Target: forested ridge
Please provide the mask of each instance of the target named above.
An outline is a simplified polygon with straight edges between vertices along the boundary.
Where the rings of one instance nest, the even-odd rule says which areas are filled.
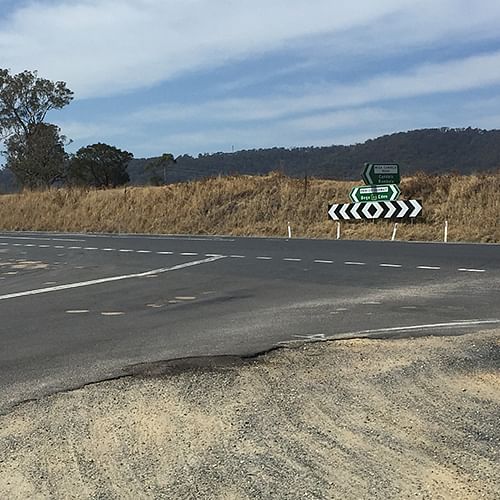
[[[400,164],[402,176],[407,176],[419,171],[431,174],[457,173],[466,174],[498,171],[500,166],[500,130],[464,129],[441,128],[437,129],[423,129],[387,135],[358,144],[347,146],[339,146],[255,149],[238,151],[233,153],[200,154],[196,157],[181,155],[166,170],[166,182],[171,183],[230,174],[259,175],[278,170],[291,177],[312,177],[328,179],[353,180],[361,179],[364,162],[378,163],[396,162]],[[151,171],[146,167],[157,159],[131,159],[128,168],[131,184],[144,185],[151,183]],[[15,190],[15,183],[12,174],[6,170],[0,170],[0,193]]]
[[[301,177],[308,176],[327,179],[356,180],[361,178],[361,173],[365,162],[376,163],[396,162],[400,164],[402,175],[409,175],[418,171],[441,174],[451,172],[463,174],[498,171],[500,164],[500,130],[462,129],[440,128],[442,129],[424,129],[397,133],[368,140],[364,143],[346,146],[304,147],[289,149],[279,148],[244,150],[232,153],[199,154],[197,158],[186,155],[178,157],[176,163],[168,167],[167,182],[177,182],[219,175],[240,174],[254,175],[265,174],[272,171],[280,171],[291,177]],[[146,184],[148,179],[143,167],[152,159],[133,159],[128,169],[132,184]]]

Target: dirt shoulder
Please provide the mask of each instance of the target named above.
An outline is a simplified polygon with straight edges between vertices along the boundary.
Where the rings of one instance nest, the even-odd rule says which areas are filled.
[[[366,340],[329,342],[276,351],[251,361],[154,366],[135,376],[94,385],[23,405],[0,417],[0,498],[197,498],[237,499],[374,498],[498,498],[500,483],[500,330],[458,337],[434,337],[386,341]]]

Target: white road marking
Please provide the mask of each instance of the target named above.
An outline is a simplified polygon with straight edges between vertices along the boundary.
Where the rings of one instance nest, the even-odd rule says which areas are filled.
[[[360,335],[381,333],[388,332],[399,332],[430,329],[449,328],[466,328],[472,326],[476,326],[490,324],[500,324],[500,319],[487,319],[483,320],[477,319],[472,319],[470,320],[465,320],[453,322],[443,323],[427,324],[407,326],[383,328],[379,329],[367,330],[344,334],[342,335]]]
[[[117,249],[111,248],[103,248],[102,251],[109,251],[107,252],[111,251],[115,251]]]
[[[256,259],[261,260],[272,260],[272,257],[264,256],[257,256]]]
[[[38,245],[39,248],[50,248],[50,245],[42,244],[44,245]]]
[[[430,270],[439,270],[442,269],[438,266],[417,266],[417,269]]]
[[[77,249],[81,249],[83,247],[77,246],[72,246],[70,247],[67,248],[71,250]]]
[[[286,261],[295,262],[299,262],[303,259],[297,258],[285,258],[282,260]]]
[[[83,242],[86,240],[82,239],[78,239],[58,238],[42,237],[12,236],[0,236],[1,239],[5,239],[26,240],[51,241],[56,241],[77,242]]]
[[[120,316],[125,314],[124,312],[120,311],[113,311],[109,312],[101,312],[101,315],[106,316]]]
[[[1,242],[0,245],[5,246],[9,245],[9,243]]]
[[[28,247],[35,247],[35,244],[26,244],[23,246]]]
[[[457,270],[460,272],[470,272],[483,273],[486,271],[483,269],[475,269],[461,268]]]
[[[158,253],[156,254],[163,255],[173,255],[173,252],[167,251],[159,251],[155,253]]]
[[[54,247],[54,248],[59,249],[64,249],[65,247],[66,246],[57,245],[55,246]],[[26,246],[28,246],[27,244]]]
[[[19,247],[24,245],[18,243],[15,243],[11,245],[14,246]]]
[[[94,247],[84,247],[84,250],[98,250],[98,248]]]
[[[206,257],[220,257],[223,255],[219,254],[205,254]]]
[[[130,249],[119,249],[119,252],[130,253],[130,252],[134,252],[134,250]]]
[[[382,267],[395,268],[401,268],[402,266],[403,265],[389,264],[381,264],[378,266]]]
[[[362,266],[366,265],[366,263],[360,262],[354,262],[348,261],[343,263],[346,265],[357,265]]]
[[[229,256],[231,258],[237,258],[239,259],[247,257],[243,255],[238,255],[234,254]]]
[[[315,263],[331,264],[335,261],[327,260],[314,260]]]
[[[88,310],[66,310],[65,312],[68,314],[82,314],[87,313],[90,311]]]
[[[193,296],[177,296],[176,295],[175,300],[180,301],[189,301],[194,300],[197,298]]]
[[[136,253],[146,254],[153,253],[150,250],[137,250]]]
[[[145,277],[154,275],[178,270],[199,265],[216,261],[224,257],[213,257],[189,262],[170,267],[157,269],[139,273],[103,278],[81,282],[65,284],[51,287],[20,292],[3,295],[0,295],[0,300],[4,300],[53,292],[69,289],[78,288],[129,279]]]
[[[199,253],[187,252],[182,252],[184,253],[180,253],[180,255],[185,256],[197,256],[198,254]]]

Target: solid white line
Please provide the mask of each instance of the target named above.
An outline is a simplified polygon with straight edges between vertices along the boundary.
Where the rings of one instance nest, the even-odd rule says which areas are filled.
[[[381,264],[378,266],[382,267],[395,268],[401,268],[402,266],[403,265],[389,264]]]
[[[314,260],[315,263],[331,264],[335,261],[327,260]]]
[[[440,270],[441,268],[437,266],[417,266],[417,269],[430,270]]]
[[[29,240],[50,241],[56,241],[77,242],[83,242],[86,240],[80,239],[74,239],[60,238],[38,237],[30,237],[4,236],[0,236],[0,239],[6,239]]]
[[[282,260],[286,261],[295,262],[299,262],[303,259],[297,258],[285,258]]]
[[[475,269],[461,268],[457,270],[461,272],[472,272],[483,273],[486,271],[482,269]]]
[[[0,296],[0,300],[4,300],[21,297],[41,294],[63,290],[89,286],[128,279],[146,277],[157,274],[164,273],[198,265],[213,262],[224,257],[212,257],[206,259],[189,262],[166,268],[162,268],[140,273],[103,278],[81,282],[67,284],[15,293]]]
[[[346,261],[348,262],[344,262],[344,264],[349,265],[358,265],[362,266],[367,264],[366,263],[360,262],[354,262]]]
[[[470,320],[466,320],[454,322],[444,323],[429,324],[395,327],[367,330],[350,333],[344,335],[355,335],[379,333],[388,332],[407,331],[442,328],[450,328],[454,327],[461,328],[478,325],[487,324],[496,324],[500,323],[500,319],[491,319],[483,320],[474,319]]]

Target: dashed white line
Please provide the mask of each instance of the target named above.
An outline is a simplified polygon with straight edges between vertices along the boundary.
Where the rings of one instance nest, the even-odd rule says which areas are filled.
[[[44,245],[38,245],[39,248],[50,248],[50,245],[42,244]]]
[[[465,268],[461,268],[457,270],[460,272],[471,272],[482,273],[487,272],[483,269],[473,269]]]
[[[314,260],[315,263],[330,264],[331,264],[335,261],[329,260],[321,260],[317,259],[319,260]]]
[[[256,259],[261,260],[272,260],[272,257],[264,256],[257,256]]]
[[[68,314],[82,314],[87,313],[90,311],[85,309],[86,310],[81,309],[83,310],[66,310],[65,312]]]
[[[380,267],[397,268],[401,268],[402,266],[403,265],[391,264],[386,264],[384,263],[379,265]]]
[[[438,266],[417,266],[417,269],[430,270],[439,270],[442,268]]]
[[[219,254],[205,254],[206,257],[220,257],[223,255]]]
[[[299,258],[285,258],[282,260],[292,262],[299,262],[303,260]]]
[[[73,250],[80,249],[83,247],[77,246],[70,246],[72,247],[68,247],[68,249]]]
[[[242,255],[233,254],[233,255],[228,256],[231,258],[235,258],[239,259],[246,258],[246,256]]]
[[[347,261],[343,263],[346,265],[354,265],[363,266],[367,264],[363,262],[355,262]]]
[[[119,252],[130,253],[130,252],[134,252],[134,250],[130,249],[119,249]]]
[[[94,247],[84,247],[84,250],[98,250],[98,248]]]
[[[103,248],[102,251],[107,251],[107,252],[111,251],[115,251],[117,249],[111,248]]]
[[[65,247],[66,246],[57,245],[55,246],[54,247],[54,248],[59,249],[64,249]]]
[[[156,254],[163,255],[173,255],[173,252],[167,251],[159,251],[155,253],[158,253]]]
[[[150,250],[137,250],[136,253],[146,254],[153,253]]]
[[[182,252],[184,253],[180,253],[180,255],[185,256],[197,256],[198,254],[199,253],[187,252]]]

